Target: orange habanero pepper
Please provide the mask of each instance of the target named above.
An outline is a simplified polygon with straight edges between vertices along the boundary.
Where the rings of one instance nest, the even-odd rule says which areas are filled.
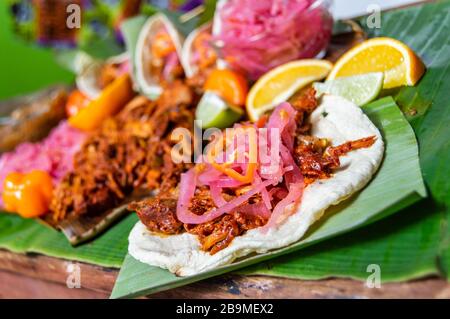
[[[21,216],[25,218],[31,218],[38,217],[44,214],[48,211],[53,191],[53,183],[49,174],[43,171],[36,170],[26,174],[14,172],[9,174],[4,181],[4,186],[3,199],[6,211],[16,212]]]
[[[248,91],[248,86],[247,81],[244,76],[239,73],[238,72],[226,69],[214,69],[209,75],[205,82],[204,87],[204,91],[210,91],[214,92],[221,97],[226,101],[237,106],[244,106],[247,97]]]

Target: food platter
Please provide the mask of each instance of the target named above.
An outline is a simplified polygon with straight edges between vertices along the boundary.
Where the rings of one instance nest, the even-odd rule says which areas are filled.
[[[447,61],[441,60],[447,45],[438,47],[439,35],[445,33],[445,26],[441,27],[435,38],[429,39],[419,26],[411,24],[410,28],[424,37],[413,38],[399,27],[406,17],[439,14],[446,20],[449,7],[447,1],[384,13],[385,22],[380,29],[371,29],[364,17],[349,23],[337,22],[330,46],[304,57],[297,52],[295,60],[276,52],[282,61],[262,72],[259,64],[247,64],[244,68],[232,60],[237,49],[224,50],[228,40],[225,32],[238,32],[228,25],[227,15],[234,10],[232,0],[218,5],[211,23],[221,25],[208,29],[207,42],[192,40],[193,51],[180,49],[171,31],[177,24],[157,30],[149,37],[138,28],[147,18],[132,18],[123,25],[128,59],[104,63],[100,71],[100,95],[90,98],[80,89],[69,94],[79,106],[63,123],[87,136],[70,140],[76,147],[72,165],[48,168],[32,159],[43,153],[47,144],[62,147],[48,136],[30,148],[33,155],[27,159],[32,169],[9,168],[5,159],[22,160],[24,152],[18,148],[2,157],[5,174],[2,205],[20,215],[7,213],[0,215],[0,247],[19,253],[33,252],[121,269],[112,298],[136,297],[169,289],[237,270],[244,274],[265,274],[298,278],[319,278],[337,275],[364,278],[360,268],[342,272],[331,269],[307,273],[299,249],[329,253],[334,250],[330,237],[350,238],[353,233],[366,239],[365,229],[375,231],[378,221],[398,212],[396,235],[381,228],[378,249],[383,246],[383,234],[400,238],[412,232],[399,215],[422,210],[424,202],[436,202],[446,212],[446,187],[441,180],[448,170],[445,163],[435,163],[436,156],[449,156],[444,138],[446,128],[431,123],[446,121],[435,113],[447,107],[441,96]],[[397,267],[383,275],[383,280],[406,280],[437,272],[424,257],[446,259],[446,249],[433,253],[443,239],[437,235],[417,245],[430,247],[416,255],[425,259],[414,267]],[[182,72],[186,61],[203,61],[179,56],[183,51],[195,55],[218,59],[186,80]],[[232,131],[231,136],[217,137],[199,149],[183,141],[181,133],[192,134],[188,142],[212,128],[217,128],[216,133]],[[136,68],[155,75],[159,82],[158,95],[148,91],[136,75]],[[282,149],[271,153],[269,167],[252,149]],[[52,178],[51,198],[34,185],[47,185],[42,171]],[[319,53],[332,46],[328,53],[331,61],[318,58]],[[225,160],[210,149],[223,145]],[[348,247],[356,259],[358,243],[350,243]],[[440,224],[440,216],[436,213],[426,222]],[[264,130],[282,133],[268,138],[261,135]],[[80,91],[86,101],[75,100],[72,93]],[[28,207],[21,200],[28,191],[31,195]],[[148,60],[141,60],[145,49],[152,52]],[[422,230],[418,225],[413,236],[419,237]],[[144,49],[143,37],[152,38]],[[389,64],[383,64],[385,55],[391,57]],[[321,32],[328,32],[326,18]],[[236,143],[244,127],[243,141]],[[284,227],[292,228],[287,232],[276,232]],[[267,172],[274,163],[278,170]],[[343,42],[345,31],[350,41]],[[309,195],[317,187],[317,196]]]

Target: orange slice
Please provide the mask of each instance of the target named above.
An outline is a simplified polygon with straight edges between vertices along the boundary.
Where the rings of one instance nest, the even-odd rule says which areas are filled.
[[[321,80],[326,77],[331,70],[333,66],[329,61],[314,59],[305,59],[287,63],[271,70],[260,78],[252,87],[247,97],[246,106],[249,117],[252,121],[257,121],[264,113],[273,109],[280,103],[286,101],[299,90],[312,82]]]
[[[384,81],[383,88],[387,89],[402,86],[414,86],[420,79],[424,73],[425,67],[421,60],[408,46],[401,42],[391,38],[384,37],[370,39],[358,45],[347,52],[337,61],[327,80],[332,80],[336,78],[375,72],[384,72]]]

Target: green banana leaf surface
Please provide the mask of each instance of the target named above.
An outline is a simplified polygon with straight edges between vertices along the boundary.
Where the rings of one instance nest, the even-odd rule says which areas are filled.
[[[384,160],[377,174],[364,190],[340,204],[328,210],[325,217],[316,224],[312,228],[302,240],[285,248],[243,259],[232,264],[193,276],[185,277],[178,277],[166,270],[140,263],[129,255],[122,267],[112,294],[112,298],[129,297],[134,297],[176,287],[231,271],[298,250],[312,244],[370,223],[393,213],[426,195],[420,171],[417,145],[413,130],[392,98],[386,97],[365,107],[364,110],[378,128],[382,132],[386,147]],[[406,164],[399,166],[398,162]]]
[[[138,219],[134,214],[128,216],[99,237],[93,241],[76,247],[73,247],[62,233],[40,223],[34,220],[29,220],[21,218],[19,216],[6,213],[0,213],[0,247],[18,253],[38,253],[54,257],[90,263],[106,267],[119,268],[122,264],[124,258],[127,252],[128,242],[127,238],[132,227]]]
[[[381,282],[395,282],[413,279],[429,275],[437,275],[439,272],[436,266],[436,257],[439,253],[439,246],[441,239],[441,222],[442,214],[436,211],[429,211],[430,201],[422,201],[415,205],[381,221],[332,240],[323,242],[296,253],[291,254],[241,270],[239,274],[252,275],[256,274],[310,280],[322,279],[330,277],[345,277],[365,280],[371,273],[372,265],[379,267]]]
[[[21,94],[35,91],[47,86],[57,83],[72,83],[74,78],[73,74],[58,66],[54,60],[52,52],[35,46],[31,46],[21,40],[16,38],[12,30],[13,25],[11,16],[9,13],[8,1],[0,1],[0,100],[10,98]]]

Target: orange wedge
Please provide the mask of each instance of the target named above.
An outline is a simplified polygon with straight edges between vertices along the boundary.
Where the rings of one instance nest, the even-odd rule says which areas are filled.
[[[383,88],[387,89],[402,86],[414,86],[420,79],[424,73],[425,67],[421,59],[408,46],[401,42],[391,38],[384,37],[370,39],[358,45],[347,52],[337,61],[327,80],[332,80],[336,78],[375,72],[384,72],[384,81]]]
[[[257,121],[260,116],[276,107],[280,103],[286,101],[299,90],[311,83],[325,78],[331,70],[333,66],[329,61],[314,59],[305,59],[287,63],[271,70],[260,78],[252,87],[247,97],[246,107],[249,118],[253,121]]]

